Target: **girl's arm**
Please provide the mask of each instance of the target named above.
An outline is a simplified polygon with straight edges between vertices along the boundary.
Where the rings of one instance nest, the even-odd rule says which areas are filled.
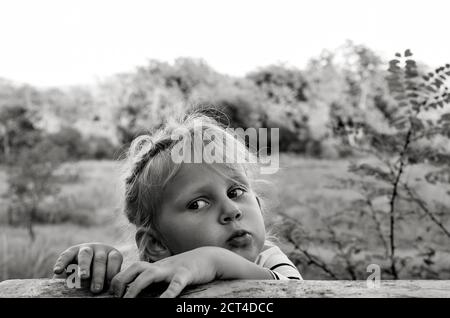
[[[160,297],[177,297],[187,285],[207,283],[217,279],[274,279],[269,269],[261,267],[230,251],[222,248],[209,246],[198,248],[179,254],[165,258],[154,263],[144,262],[137,262],[115,276],[111,283],[110,293],[113,293],[117,297],[135,297],[144,289],[150,285],[157,282],[169,282],[168,287]]]
[[[257,280],[270,279],[274,279],[273,276],[268,268],[265,268],[247,260],[237,254],[225,249],[221,248],[216,248],[212,251],[217,254],[213,258],[215,262],[217,277],[217,279],[253,279]]]

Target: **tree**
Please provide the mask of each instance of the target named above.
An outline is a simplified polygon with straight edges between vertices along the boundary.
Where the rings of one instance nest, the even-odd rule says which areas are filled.
[[[38,119],[38,115],[36,109],[31,106],[35,103],[39,106],[39,97],[37,92],[29,86],[16,87],[6,82],[7,83],[0,83],[0,135],[2,151],[0,161],[7,162],[11,159],[12,152],[19,152],[22,148],[27,147],[35,142],[33,131],[34,133],[37,129],[34,124]]]
[[[254,72],[249,73],[246,77],[254,82],[264,93],[268,99],[273,101],[275,104],[288,105],[306,101],[305,90],[307,86],[307,82],[304,76],[300,70],[280,65],[272,65],[260,69]]]
[[[365,265],[372,263],[381,264],[384,273],[395,279],[405,276],[421,278],[439,278],[440,274],[433,267],[437,253],[450,241],[450,215],[446,212],[450,209],[449,190],[446,198],[425,197],[421,191],[424,184],[440,184],[443,189],[450,184],[450,150],[432,142],[437,137],[448,145],[450,121],[449,110],[450,98],[445,83],[450,75],[450,64],[446,65],[425,73],[423,68],[417,65],[409,49],[402,54],[397,53],[396,58],[390,61],[386,78],[389,95],[385,97],[381,114],[385,124],[383,128],[363,116],[345,120],[336,116],[335,132],[360,155],[349,164],[349,171],[355,175],[352,179],[339,179],[338,189],[355,188],[360,194],[360,198],[355,199],[341,210],[322,218],[323,228],[319,230],[320,235],[311,233],[295,220],[288,218],[283,229],[284,236],[296,247],[292,257],[295,261],[314,265],[332,278],[361,279],[365,277]],[[307,243],[318,238],[332,244],[335,251],[331,264],[309,250]],[[414,251],[416,258],[398,252],[400,248],[405,249],[405,243],[409,252]],[[426,169],[425,173],[412,173]]]
[[[260,93],[264,98],[264,116],[262,120],[264,127],[280,129],[280,151],[288,151],[313,154],[315,152],[311,146],[315,144],[309,124],[309,101],[306,92],[308,89],[308,84],[303,72],[295,68],[282,65],[271,65],[250,73],[245,77],[254,83],[259,89]]]
[[[309,99],[311,119],[316,131],[320,132],[322,136],[333,136],[332,128],[328,123],[336,121],[338,117],[346,121],[350,120],[357,121],[371,121],[381,126],[385,124],[384,119],[377,108],[377,103],[383,103],[388,98],[389,94],[386,79],[386,71],[383,67],[382,60],[370,49],[362,45],[355,44],[348,40],[345,44],[333,51],[324,50],[319,57],[311,60],[305,72],[309,85],[306,93]]]
[[[27,226],[29,235],[32,241],[35,239],[35,233],[33,227],[36,217],[39,203],[47,196],[54,195],[59,191],[58,182],[59,178],[56,173],[58,166],[67,155],[64,149],[56,146],[48,139],[39,138],[40,140],[30,148],[25,148],[21,152],[14,155],[14,164],[8,165],[8,183],[9,187],[6,194],[9,202],[8,210],[10,215],[10,223],[18,222]]]
[[[46,138],[44,131],[36,124],[39,118],[35,107],[42,105],[38,92],[27,86],[17,87],[10,85],[2,92],[0,110],[0,124],[2,128],[3,161],[7,169],[8,179],[8,189],[5,196],[8,204],[8,217],[10,224],[15,222],[26,224],[29,232],[30,238],[34,240],[35,234],[33,228],[33,224],[39,202],[47,195],[53,194],[58,190],[55,182],[57,166],[65,156],[65,151],[54,144],[50,138]]]
[[[166,80],[162,74],[166,74],[167,70],[170,66],[168,64],[155,61],[151,61],[148,66],[139,68],[135,72],[124,74],[119,74],[104,82],[101,86],[100,102],[106,105],[113,113],[113,121],[116,127],[119,141],[123,144],[129,144],[138,134],[146,133],[159,126],[169,117],[175,114],[185,107],[184,97],[178,87],[166,86]]]
[[[437,111],[450,103],[450,98],[445,82],[450,74],[450,65],[440,67],[427,74],[422,74],[409,49],[402,54],[396,52],[396,58],[389,62],[389,74],[387,79],[392,98],[390,105],[386,106],[384,114],[388,129],[380,130],[372,126],[370,122],[359,123],[358,137],[354,139],[355,125],[344,127],[344,135],[358,151],[368,154],[377,159],[376,163],[368,162],[350,164],[350,171],[364,177],[371,177],[378,181],[370,187],[362,187],[362,193],[373,217],[380,239],[384,242],[385,254],[389,256],[390,264],[389,274],[396,280],[399,276],[399,272],[408,261],[396,254],[397,234],[400,228],[399,224],[412,217],[424,217],[434,224],[441,234],[450,239],[450,230],[446,226],[448,217],[443,212],[449,208],[439,203],[424,199],[416,189],[417,185],[406,178],[406,173],[412,166],[427,163],[441,169],[427,173],[421,181],[430,184],[430,176],[447,172],[450,153],[443,153],[441,149],[416,146],[422,140],[430,140],[437,135],[448,139],[450,117],[447,112],[441,113]],[[374,199],[385,198],[389,204],[384,209],[374,208]],[[388,217],[388,226],[385,232],[380,224]],[[429,259],[424,258],[424,263],[433,264]],[[415,210],[410,209],[411,202],[415,205]],[[422,237],[416,243],[420,245]],[[428,249],[435,250],[428,245]]]

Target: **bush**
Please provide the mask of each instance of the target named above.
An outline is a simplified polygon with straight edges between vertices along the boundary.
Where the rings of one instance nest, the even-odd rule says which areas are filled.
[[[101,136],[89,136],[83,137],[79,131],[72,127],[66,126],[61,128],[58,132],[47,135],[47,137],[55,146],[66,150],[67,155],[67,159],[71,160],[92,159],[114,159],[117,148],[108,138]]]
[[[50,134],[47,137],[55,146],[60,147],[66,150],[67,157],[74,160],[77,160],[83,157],[83,155],[86,151],[86,146],[82,136],[80,132],[76,129],[68,126],[63,126],[58,132]]]
[[[89,202],[85,200],[81,200],[71,195],[58,195],[44,198],[37,206],[33,214],[33,224],[58,224],[69,223],[84,226],[88,226],[95,225],[98,221],[95,208],[95,202]],[[17,204],[11,203],[8,208],[8,216],[4,217],[9,225],[16,226],[26,225],[29,215],[29,211],[27,206],[21,203]]]
[[[38,208],[35,217],[35,222],[42,224],[55,224],[68,223],[86,226],[95,225],[97,221],[95,210],[88,201],[87,204],[83,205],[82,200],[78,200],[73,196],[61,196],[48,198],[41,203]]]
[[[90,136],[84,141],[87,146],[83,155],[83,159],[116,159],[118,153],[118,149],[108,138],[100,136]]]
[[[294,224],[285,236],[297,247],[297,252],[303,259],[303,263],[312,261],[334,279],[362,279],[367,261],[382,265],[382,273],[393,279],[408,277],[436,279],[444,275],[442,269],[434,266],[440,256],[449,252],[444,247],[450,240],[450,219],[448,215],[448,198],[442,198],[437,191],[444,191],[449,183],[449,160],[447,135],[450,116],[440,110],[450,103],[450,98],[445,82],[450,74],[450,63],[426,74],[421,73],[410,51],[406,50],[404,54],[396,53],[396,57],[389,62],[388,84],[393,100],[392,110],[384,113],[388,126],[383,129],[373,126],[371,121],[359,123],[354,119],[345,123],[337,116],[336,131],[341,133],[343,141],[366,157],[361,160],[354,160],[347,169],[357,178],[341,178],[338,189],[356,188],[360,196],[352,201],[350,206],[343,207],[332,215],[321,218],[324,241],[334,243],[336,250],[333,260],[312,259],[305,245],[315,234],[298,222]],[[329,262],[342,265],[343,270],[331,272]],[[423,175],[424,163],[433,164],[433,170]],[[427,186],[440,184],[433,189],[433,195],[424,190]],[[422,172],[413,177],[413,170]],[[429,118],[440,118],[434,121]]]

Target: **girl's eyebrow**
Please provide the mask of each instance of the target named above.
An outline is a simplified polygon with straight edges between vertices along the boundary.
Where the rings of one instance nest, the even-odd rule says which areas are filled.
[[[229,179],[233,181],[237,181],[237,182],[242,184],[246,186],[249,186],[249,182],[248,182],[247,178],[244,177],[240,174],[233,174],[229,176]]]

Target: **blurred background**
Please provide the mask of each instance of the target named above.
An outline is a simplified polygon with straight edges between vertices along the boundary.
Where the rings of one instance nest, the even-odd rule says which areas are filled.
[[[298,267],[305,279],[366,279],[368,264],[379,264],[383,279],[450,279],[450,119],[446,84],[450,71],[450,48],[443,33],[449,26],[445,1],[267,1],[18,1],[0,3],[0,259],[0,279],[51,277],[53,265],[59,253],[71,245],[92,241],[103,242],[121,248],[133,258],[133,229],[126,224],[121,212],[122,192],[118,159],[134,137],[157,127],[174,114],[198,107],[215,107],[228,116],[232,127],[280,128],[280,172],[264,176],[273,186],[266,191],[267,222],[277,236],[280,245]]]

